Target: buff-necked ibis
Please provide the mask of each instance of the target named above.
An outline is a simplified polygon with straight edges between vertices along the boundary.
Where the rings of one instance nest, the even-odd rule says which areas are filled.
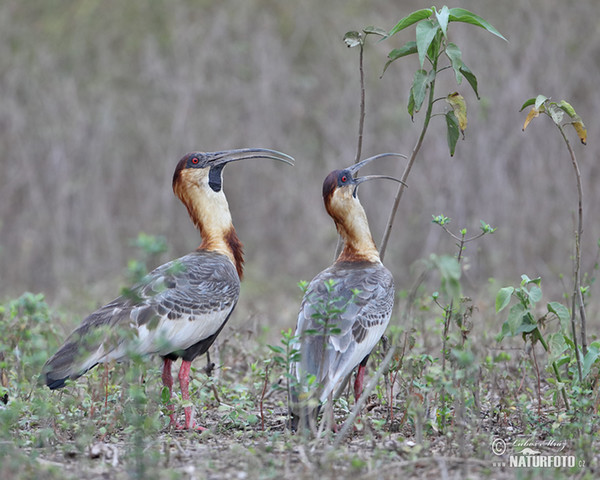
[[[359,398],[362,392],[365,369],[369,355],[384,333],[389,322],[394,304],[394,283],[392,274],[382,263],[370,231],[366,214],[357,196],[358,186],[365,181],[378,178],[386,178],[401,182],[393,177],[378,175],[353,178],[358,170],[375,159],[398,154],[380,154],[341,170],[335,170],[328,174],[323,183],[323,197],[326,211],[332,218],[343,241],[343,249],[333,265],[319,273],[308,285],[301,304],[295,335],[298,341],[294,346],[300,352],[300,359],[291,365],[290,374],[295,378],[291,390],[291,408],[294,416],[293,427],[297,426],[299,420],[305,428],[319,410],[320,406],[330,398],[335,399],[340,395],[352,372],[358,366],[354,387],[355,399]]]
[[[186,155],[177,163],[172,182],[174,192],[187,208],[191,220],[200,231],[202,242],[196,251],[161,266],[151,272],[127,294],[116,299],[85,318],[80,326],[73,331],[60,348],[46,363],[43,369],[43,377],[50,390],[64,387],[66,379],[76,379],[99,363],[124,360],[132,352],[139,354],[157,354],[163,358],[162,381],[172,395],[173,378],[171,372],[172,362],[181,356],[182,362],[179,372],[182,400],[189,400],[189,374],[192,360],[207,351],[228,320],[238,299],[243,268],[243,256],[242,245],[235,231],[227,201],[222,186],[222,173],[224,166],[230,162],[258,158],[266,158],[293,164],[293,158],[283,153],[267,149],[238,149],[211,153],[195,152]],[[193,428],[192,408],[185,405],[185,429]],[[171,406],[170,424],[179,427],[175,418],[174,407]],[[134,335],[120,337],[119,331],[133,329]]]

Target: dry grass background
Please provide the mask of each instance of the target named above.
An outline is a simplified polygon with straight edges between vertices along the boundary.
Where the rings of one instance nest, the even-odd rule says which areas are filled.
[[[344,32],[374,25],[389,29],[404,15],[431,4],[423,1],[322,1],[283,2],[274,0],[153,2],[104,0],[26,2],[7,0],[0,2],[0,297],[15,296],[26,290],[45,293],[50,303],[78,320],[82,314],[117,295],[127,260],[135,253],[128,241],[141,231],[166,237],[171,249],[160,261],[186,254],[201,241],[171,190],[171,175],[178,159],[187,151],[256,146],[279,149],[298,159],[294,169],[266,161],[232,165],[225,170],[225,189],[247,256],[247,273],[241,300],[232,323],[253,321],[280,327],[293,327],[300,294],[295,282],[309,279],[332,261],[336,238],[333,224],[322,208],[321,183],[328,171],[354,162],[359,102],[357,50],[348,50],[342,41]],[[486,18],[510,40],[506,43],[473,26],[457,25],[450,30],[467,64],[478,77],[482,99],[478,103],[466,84],[461,89],[469,104],[469,127],[453,158],[448,157],[444,121],[435,118],[403,198],[386,258],[399,289],[409,289],[415,279],[414,261],[434,253],[454,253],[455,245],[430,219],[440,212],[453,219],[452,226],[478,230],[480,218],[499,229],[468,249],[468,288],[490,307],[495,290],[486,287],[490,277],[500,284],[517,283],[522,273],[543,278],[544,292],[557,301],[570,284],[562,285],[561,273],[570,278],[576,196],[575,180],[565,146],[549,119],[539,119],[522,134],[524,115],[518,111],[523,101],[539,93],[570,101],[589,127],[588,147],[575,146],[584,177],[585,215],[583,270],[590,273],[597,255],[600,170],[597,113],[600,102],[600,24],[596,0],[461,1],[457,4]],[[410,38],[399,36],[380,45],[370,41],[366,49],[367,105],[364,156],[391,150],[409,154],[420,130],[422,115],[412,124],[405,107],[416,59],[401,59],[379,78],[388,51]],[[382,184],[361,189],[375,239],[380,240],[395,188]],[[405,162],[388,158],[372,170],[400,175]],[[598,302],[591,299],[589,333],[598,331]],[[447,85],[437,84],[440,95],[456,89],[450,74]]]

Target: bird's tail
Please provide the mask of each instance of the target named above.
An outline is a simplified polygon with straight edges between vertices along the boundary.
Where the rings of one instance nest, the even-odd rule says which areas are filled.
[[[71,334],[60,348],[44,365],[40,379],[40,383],[44,383],[52,390],[64,387],[67,379],[77,379],[92,368],[103,361],[106,356],[104,348],[104,342],[97,336],[85,335],[77,329]]]
[[[96,364],[83,368],[77,358],[81,356],[80,351],[76,342],[66,342],[46,363],[42,370],[41,380],[52,390],[64,387],[66,379],[75,379],[79,377]]]

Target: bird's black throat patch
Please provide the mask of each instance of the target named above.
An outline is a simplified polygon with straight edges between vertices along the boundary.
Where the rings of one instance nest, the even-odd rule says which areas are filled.
[[[211,189],[216,192],[220,191],[222,187],[222,172],[224,164],[211,167],[209,171],[209,180],[208,182]]]

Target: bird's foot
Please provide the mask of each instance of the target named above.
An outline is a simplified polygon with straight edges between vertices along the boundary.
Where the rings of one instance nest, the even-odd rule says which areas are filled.
[[[181,425],[177,424],[175,429],[182,430],[188,430],[202,432],[208,430],[192,421],[190,424]]]

